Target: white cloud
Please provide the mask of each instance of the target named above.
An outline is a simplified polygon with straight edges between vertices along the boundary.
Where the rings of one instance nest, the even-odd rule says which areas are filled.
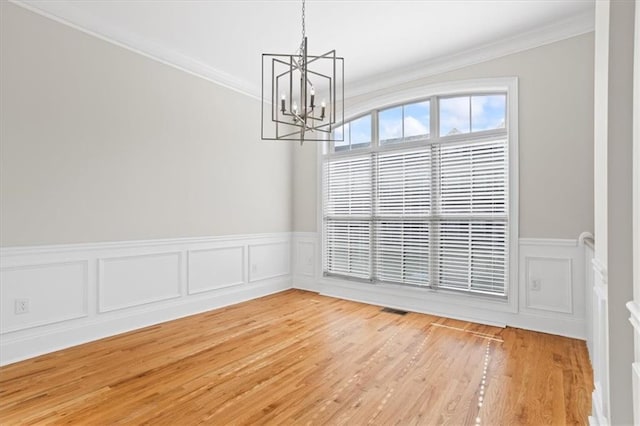
[[[424,135],[429,133],[429,130],[426,125],[422,123],[416,118],[411,116],[408,116],[404,119],[405,137]]]
[[[386,120],[381,123],[379,131],[380,131],[380,139],[383,140],[399,138],[402,136],[402,124],[400,119],[396,120]]]

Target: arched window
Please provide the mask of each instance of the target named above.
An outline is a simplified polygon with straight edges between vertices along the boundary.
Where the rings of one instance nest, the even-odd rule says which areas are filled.
[[[510,148],[515,123],[510,114],[509,104],[515,101],[510,84],[500,88],[486,84],[473,90],[437,93],[403,102],[388,104],[354,116],[335,132],[345,140],[326,145],[322,159],[322,191],[323,265],[324,275],[367,281],[506,296],[508,292],[510,228],[517,219],[510,215]]]

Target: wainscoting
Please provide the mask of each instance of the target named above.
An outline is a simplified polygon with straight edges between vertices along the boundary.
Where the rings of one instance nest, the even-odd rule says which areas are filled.
[[[608,295],[608,284],[606,268],[593,256],[593,252],[586,251],[586,260],[591,260],[592,274],[592,281],[587,283],[587,287],[591,287],[591,302],[592,316],[590,322],[591,328],[590,333],[587,337],[589,351],[593,369],[594,381],[594,390],[592,396],[592,412],[593,416],[590,420],[591,424],[606,425],[610,424],[610,408],[609,403],[610,399],[609,382],[608,376],[609,372],[609,357],[608,352],[609,348]]]
[[[475,297],[399,286],[359,283],[322,276],[320,239],[317,233],[294,233],[292,242],[293,250],[293,287],[308,290],[330,296],[413,311],[433,314],[491,325],[506,326],[506,325],[582,339],[586,339],[585,318],[585,268],[584,245],[580,240],[558,239],[539,239],[523,238],[519,240],[518,255],[518,276],[516,285],[512,286],[509,301],[491,299],[479,296]]]
[[[627,306],[631,314],[630,319],[635,331],[635,339],[634,362],[632,366],[633,376],[633,396],[640,396],[640,304],[636,301],[629,301]],[[640,419],[640,403],[636,403],[634,407],[634,419]]]
[[[0,320],[0,365],[6,364],[111,335],[236,303],[291,288],[291,233],[197,238],[16,248],[6,248],[1,250],[0,282],[1,309]]]
[[[312,291],[334,297],[499,326],[510,326],[584,339],[590,324],[586,321],[585,286],[586,274],[584,246],[576,240],[520,239],[518,251],[518,276],[508,301],[388,285],[372,285],[322,277],[320,239],[317,233],[281,233],[275,234],[68,245],[2,249],[1,282],[0,364],[6,364],[56,350],[146,326],[248,300],[293,287]],[[18,305],[25,302],[27,312],[21,313]],[[597,359],[589,342],[592,359]]]

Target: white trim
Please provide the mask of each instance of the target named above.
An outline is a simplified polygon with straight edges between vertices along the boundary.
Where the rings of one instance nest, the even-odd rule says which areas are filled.
[[[377,305],[382,305],[410,311],[418,312],[498,326],[510,326],[582,339],[585,339],[584,296],[585,291],[583,278],[584,262],[583,247],[578,245],[576,240],[563,240],[561,245],[544,245],[544,240],[527,239],[528,244],[521,247],[521,263],[530,255],[541,254],[555,260],[559,259],[572,262],[571,282],[561,284],[570,285],[572,313],[558,312],[547,309],[528,309],[516,299],[516,306],[512,306],[504,300],[458,293],[388,284],[372,284],[322,276],[320,267],[315,268],[315,279],[299,273],[300,268],[296,263],[298,257],[297,253],[292,253],[294,274],[292,282],[293,287],[320,293],[324,295]],[[321,240],[320,233],[305,233],[294,233],[293,242],[294,251],[298,246],[297,241],[312,244],[315,248],[316,265],[321,265],[320,246]],[[518,279],[517,286],[524,292],[525,279]],[[566,287],[559,289],[565,291]]]
[[[592,308],[592,337],[592,348],[591,359],[593,367],[594,383],[594,390],[592,394],[592,406],[593,420],[595,424],[604,425],[609,424],[610,410],[609,369],[609,331],[608,278],[606,268],[598,258],[594,257],[591,263],[593,271],[593,278],[591,298]]]
[[[8,327],[2,327],[2,331],[0,334],[16,332],[63,322],[87,317],[89,314],[88,310],[89,306],[88,299],[89,275],[89,262],[86,260],[78,260],[74,261],[67,261],[55,262],[37,263],[1,268],[1,272],[34,269],[60,266],[81,265],[83,270],[82,289],[82,300],[83,304],[81,312],[59,316],[52,317],[45,320],[24,323],[20,326]]]
[[[496,78],[484,78],[460,80],[440,83],[424,84],[426,85],[395,91],[389,93],[373,97],[354,104],[346,104],[344,112],[345,122],[349,121],[361,115],[376,109],[381,110],[394,105],[408,103],[425,99],[432,96],[444,96],[465,93],[501,92],[506,91],[510,93],[515,93],[517,100],[518,77],[498,77]],[[510,120],[517,116],[517,102],[513,102],[514,105],[509,104],[510,109],[507,113]],[[513,106],[516,110],[512,110]]]
[[[390,87],[433,75],[450,71],[538,47],[590,32],[594,30],[594,11],[590,10],[585,13],[552,23],[512,37],[427,61],[422,61],[406,67],[379,74],[345,85],[345,97],[349,98],[374,91],[384,87]],[[30,0],[9,0],[14,4],[73,28],[146,57],[217,84],[257,100],[261,99],[260,88],[256,84],[236,77],[189,56],[150,41],[131,32],[118,29],[74,7],[72,2],[57,2],[35,3]]]
[[[631,314],[630,320],[635,329],[634,344],[634,360],[633,369],[634,373],[633,384],[634,411],[634,420],[636,424],[640,424],[640,299],[640,2],[636,1],[635,8],[634,48],[633,105],[633,139],[632,182],[633,199],[632,206],[633,257],[633,289],[634,301],[630,301],[627,306]]]
[[[509,275],[507,279],[508,285],[506,289],[510,310],[515,312],[518,306],[519,294],[519,201],[519,172],[518,107],[518,77],[498,77],[463,80],[425,85],[374,97],[353,105],[346,105],[344,114],[346,122],[362,114],[375,110],[380,110],[392,105],[412,102],[434,96],[440,96],[489,92],[507,92],[507,119],[508,123],[507,134],[509,144],[508,148],[509,186],[508,190],[509,204],[508,216],[509,224]],[[318,226],[321,235],[323,230],[322,191],[322,163],[326,156],[322,152],[322,143],[318,145],[317,189],[318,198],[316,207]],[[321,236],[320,249],[318,256],[320,260],[316,269],[321,274],[323,270],[322,254],[324,250],[324,242]],[[578,246],[574,239],[572,245]]]
[[[245,286],[228,287],[203,297],[182,298],[171,303],[170,310],[166,304],[149,304],[143,310],[127,311],[119,311],[117,315],[111,315],[107,318],[101,317],[95,317],[81,324],[77,322],[59,323],[57,327],[43,329],[25,336],[19,334],[2,336],[0,347],[0,365],[5,365],[73,346],[137,329],[212,310],[239,303],[286,290],[291,288],[291,281],[287,278],[282,278],[278,280],[267,280]]]
[[[246,250],[244,245],[231,246],[219,247],[201,249],[187,250],[187,256],[186,260],[187,264],[187,294],[191,295],[204,293],[217,290],[223,288],[235,286],[243,284],[247,282],[247,273],[246,268],[242,268],[240,281],[231,282],[220,285],[214,287],[210,287],[197,290],[192,290],[191,279],[191,275],[189,272],[190,261],[194,254],[201,253],[211,252],[234,249],[241,249],[241,261],[244,266],[247,262],[247,257]]]
[[[524,308],[528,309],[541,310],[571,315],[574,313],[573,290],[573,284],[574,280],[573,276],[574,272],[574,266],[571,258],[543,256],[526,256],[524,259],[524,269],[525,283],[529,282],[532,274],[531,269],[531,263],[535,261],[568,265],[569,271],[569,280],[564,290],[564,294],[560,293],[554,294],[557,296],[563,296],[567,301],[567,305],[562,307],[550,306],[542,304],[537,304],[532,301],[530,296],[531,292],[525,291],[524,300],[525,298]]]
[[[52,245],[32,246],[22,246],[0,247],[0,257],[4,258],[9,257],[53,253],[59,254],[65,252],[84,252],[89,251],[132,248],[130,249],[136,249],[148,247],[160,248],[164,246],[189,245],[203,245],[221,243],[225,244],[231,241],[245,241],[247,240],[256,241],[268,239],[282,239],[284,234],[288,239],[291,233],[264,233],[262,234],[239,234],[219,236],[169,238],[165,239],[133,240],[89,243],[79,243]]]
[[[78,308],[63,298],[56,312],[34,311],[34,306],[45,306],[50,298],[61,295],[57,290],[66,282],[66,278],[46,278],[46,285],[27,282],[19,277],[14,279],[15,285],[3,288],[4,303],[23,297],[32,298],[31,312],[19,315],[8,309],[0,309],[1,321],[9,320],[12,327],[0,332],[0,366],[52,351],[150,325],[240,302],[291,288],[291,232],[279,233],[134,241],[3,248],[0,252],[0,273],[5,277],[14,270],[27,269],[41,265],[82,264],[85,272],[83,284],[66,297],[70,300],[82,300],[82,315],[67,315],[61,318],[60,312],[76,312]],[[225,248],[242,248],[241,261],[233,265],[233,275],[243,277],[243,282],[189,293],[187,281],[190,274],[188,252],[216,250]],[[123,259],[132,264],[106,281],[102,275],[108,262]],[[254,260],[258,269],[268,273],[263,276],[249,277],[249,248],[260,246],[261,256]],[[210,269],[203,274],[196,269],[200,282],[207,282],[218,266],[226,268],[230,265],[213,262]],[[173,273],[162,283],[153,277]],[[157,259],[152,264],[144,260],[150,257]],[[105,298],[105,290],[109,291],[109,300]],[[130,292],[131,285],[137,288]]]
[[[74,7],[72,2],[60,2],[52,1],[46,2],[46,10],[41,3],[33,3],[28,0],[8,0],[13,4],[99,39],[179,70],[260,101],[260,88],[251,83],[233,76],[194,58],[141,37],[131,32],[122,30],[106,24]]]
[[[256,273],[249,269],[248,282],[253,282],[281,277],[291,275],[291,238],[289,237],[288,239],[269,242],[253,243],[249,244],[248,253],[248,264],[250,268],[254,263],[252,257],[251,249],[255,247],[268,246],[286,246],[287,254],[287,266],[285,270],[277,272],[271,274],[254,276]]]
[[[606,268],[600,260],[595,256],[592,261],[592,265],[595,273],[599,276],[602,285],[606,286],[608,282],[608,277]],[[603,295],[603,299],[607,300],[607,291]],[[597,282],[596,280],[596,284],[600,284]]]
[[[631,315],[630,316],[629,320],[636,331],[637,334],[640,335],[640,304],[633,301],[629,301],[626,305]]]
[[[182,252],[178,251],[170,251],[170,252],[138,254],[103,257],[97,259],[98,270],[97,277],[98,309],[98,313],[104,313],[163,301],[181,297],[182,279]],[[115,261],[120,261],[128,259],[145,258],[161,256],[169,256],[172,255],[177,255],[178,263],[176,288],[176,292],[158,297],[146,298],[142,300],[111,306],[105,306],[103,297],[102,296],[105,292],[105,281],[104,272],[108,264]]]
[[[409,66],[373,76],[355,83],[345,83],[345,99],[372,92],[385,88],[399,85],[431,76],[451,71],[545,45],[587,33],[593,31],[595,27],[594,9],[582,14],[506,39],[435,59],[420,62]]]
[[[632,365],[632,372],[633,376],[632,379],[633,393],[634,397],[640,395],[640,362],[634,362]],[[636,402],[633,407],[634,411],[634,419],[640,419],[640,403]],[[637,397],[634,401],[638,401]],[[634,424],[638,424],[637,420]]]
[[[537,238],[520,238],[518,242],[522,245],[535,246],[543,246],[566,247],[577,247],[580,240],[570,239],[559,239]]]
[[[594,390],[592,396],[592,406],[593,416],[590,416],[589,419],[591,425],[608,426],[609,424],[608,420],[604,412],[602,391],[598,383],[595,383]]]
[[[578,244],[580,244],[581,245],[586,243],[586,240],[594,240],[594,237],[592,233],[591,232],[587,232],[585,231],[580,234],[578,238]]]

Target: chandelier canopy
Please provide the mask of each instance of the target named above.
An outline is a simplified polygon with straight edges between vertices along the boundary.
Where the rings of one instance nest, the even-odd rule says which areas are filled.
[[[342,136],[335,138],[333,130],[344,121],[343,109],[344,91],[343,81],[344,77],[344,59],[336,56],[335,49],[318,56],[308,54],[308,45],[305,26],[305,1],[302,0],[302,41],[298,50],[293,54],[262,54],[262,127],[261,136],[263,140],[280,140],[309,141],[342,141]]]

